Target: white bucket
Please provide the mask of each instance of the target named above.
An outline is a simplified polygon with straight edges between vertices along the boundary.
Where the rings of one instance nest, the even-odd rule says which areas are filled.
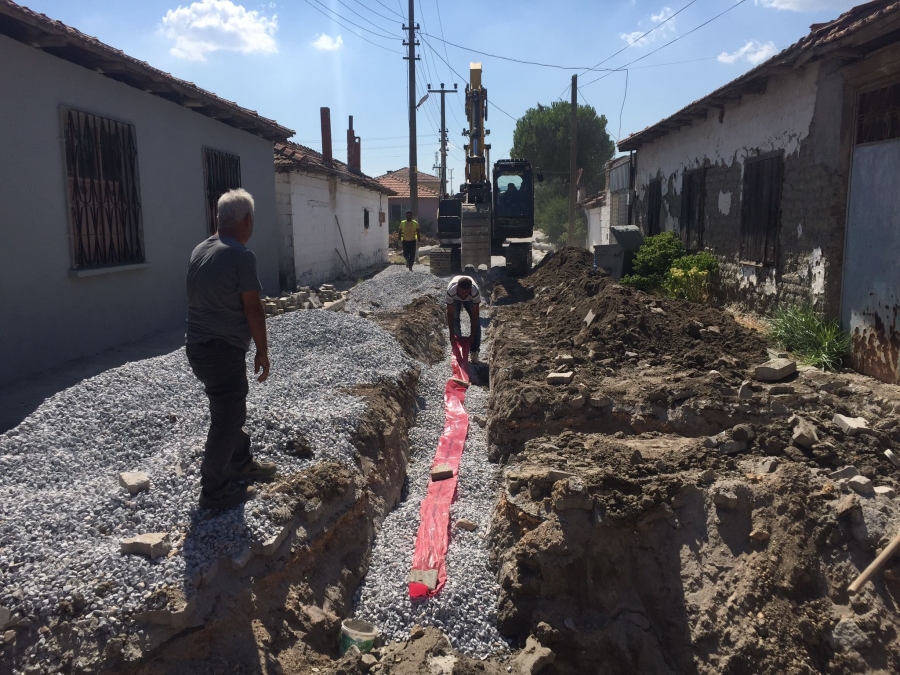
[[[367,653],[371,651],[379,634],[378,628],[372,624],[368,622],[356,619],[347,619],[342,622],[341,629],[340,654],[343,655],[351,646],[355,645],[361,653]]]

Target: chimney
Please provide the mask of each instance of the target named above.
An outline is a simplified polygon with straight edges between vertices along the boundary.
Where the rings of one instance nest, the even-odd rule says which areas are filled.
[[[349,127],[347,133],[348,158],[347,163],[350,170],[357,173],[361,173],[361,144],[360,137],[355,136],[353,125],[353,115],[349,116]]]
[[[322,152],[324,159],[327,164],[331,165],[333,160],[332,147],[332,141],[330,117],[330,109],[327,107],[321,107],[320,110],[322,139]]]

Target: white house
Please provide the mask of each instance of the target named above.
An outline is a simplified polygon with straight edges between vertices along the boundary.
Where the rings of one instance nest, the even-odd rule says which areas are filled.
[[[360,140],[354,136],[350,116],[348,163],[337,161],[332,157],[330,114],[328,108],[322,108],[323,154],[307,147],[289,142],[275,144],[276,189],[278,221],[282,235],[281,286],[292,290],[297,286],[315,285],[335,278],[343,273],[355,272],[388,261],[389,235],[386,217],[388,197],[396,193],[360,171]]]
[[[272,164],[272,142],[285,140],[293,131],[126,55],[78,31],[7,0],[0,0],[0,208],[3,215],[0,271],[0,383],[9,383],[32,373],[176,326],[185,320],[185,270],[192,248],[214,228],[214,204],[221,192],[239,185],[250,191],[256,199],[256,227],[251,246],[258,256],[260,277],[268,293],[278,293],[279,236],[275,225],[275,177]]]

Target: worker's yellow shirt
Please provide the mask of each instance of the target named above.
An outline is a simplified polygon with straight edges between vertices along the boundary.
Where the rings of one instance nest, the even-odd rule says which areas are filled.
[[[418,224],[416,220],[407,221],[406,219],[401,222],[401,235],[403,241],[414,241],[418,239]]]

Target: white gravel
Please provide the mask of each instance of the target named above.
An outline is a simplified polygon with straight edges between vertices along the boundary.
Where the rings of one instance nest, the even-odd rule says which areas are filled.
[[[362,282],[351,289],[346,308],[348,312],[357,312],[363,310],[371,312],[395,310],[404,306],[416,298],[425,295],[440,299],[445,296],[448,280],[431,275],[428,266],[416,264],[411,272],[403,265],[392,265],[371,279]]]
[[[416,425],[410,432],[412,460],[408,468],[408,494],[399,506],[387,516],[376,539],[370,569],[355,597],[356,616],[378,625],[387,641],[407,640],[412,625],[434,626],[442,630],[457,650],[480,659],[509,649],[496,628],[496,609],[500,589],[489,563],[489,546],[486,538],[490,519],[500,484],[499,466],[488,461],[487,433],[473,421],[476,414],[486,418],[489,391],[473,385],[467,392],[465,406],[470,418],[469,431],[460,466],[457,498],[450,509],[451,536],[447,557],[447,583],[439,595],[431,599],[411,601],[407,584],[419,522],[419,507],[426,493],[433,458],[445,421],[443,393],[450,374],[449,347],[446,360],[422,371],[419,386],[419,400],[425,402],[416,415]],[[459,518],[466,518],[478,524],[478,530],[470,532],[454,527]],[[482,354],[489,353],[489,341],[483,340]]]
[[[235,555],[253,541],[263,541],[278,531],[268,514],[273,503],[263,497],[212,518],[197,506],[199,469],[208,422],[207,398],[190,370],[183,349],[164,356],[128,364],[93,377],[50,398],[16,428],[0,435],[0,604],[40,625],[59,612],[60,602],[82,596],[87,604],[85,614],[99,619],[98,633],[108,637],[125,629],[130,613],[141,609],[152,590],[181,585],[221,557]],[[352,436],[365,404],[340,390],[354,385],[395,378],[415,364],[386,331],[360,317],[325,311],[301,311],[269,319],[271,375],[263,385],[251,379],[247,425],[256,455],[276,462],[281,473],[293,473],[324,457],[353,462]],[[119,540],[139,533],[168,531],[174,541],[189,533],[181,555],[154,561],[119,553]],[[144,471],[151,476],[151,490],[133,497],[117,484],[121,471]],[[288,441],[304,435],[315,454],[314,459],[299,459],[288,454]]]

